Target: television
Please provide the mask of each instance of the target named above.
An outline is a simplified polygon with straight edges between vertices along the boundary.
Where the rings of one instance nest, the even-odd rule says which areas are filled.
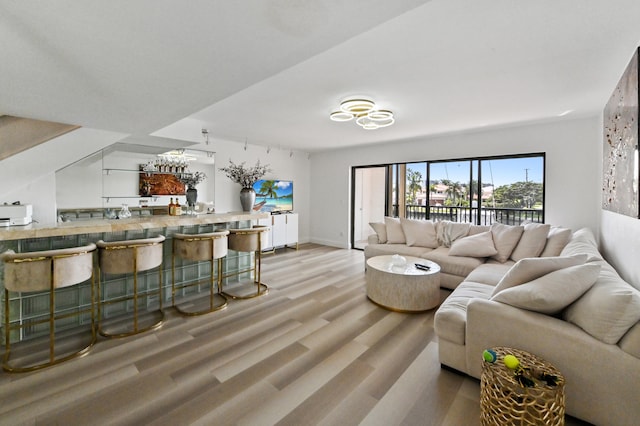
[[[262,179],[254,183],[253,188],[256,193],[256,199],[254,207],[254,211],[277,213],[285,212],[289,212],[293,210],[293,182],[289,180],[268,180]]]

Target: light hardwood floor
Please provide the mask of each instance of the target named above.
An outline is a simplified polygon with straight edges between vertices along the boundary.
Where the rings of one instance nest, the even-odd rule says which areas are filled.
[[[392,313],[373,304],[366,298],[362,252],[305,244],[298,251],[287,249],[263,258],[263,281],[270,285],[269,295],[252,300],[231,301],[227,309],[200,317],[181,317],[168,307],[166,322],[161,329],[134,337],[114,340],[101,339],[88,356],[37,372],[25,374],[0,373],[0,425],[24,424],[203,425],[245,424],[250,425],[479,425],[479,381],[440,368],[433,326],[434,311],[418,314]],[[567,424],[582,424],[569,417]]]

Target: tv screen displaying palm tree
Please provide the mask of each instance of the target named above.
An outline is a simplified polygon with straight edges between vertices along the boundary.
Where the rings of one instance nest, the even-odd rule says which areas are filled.
[[[254,207],[254,211],[269,212],[287,212],[293,210],[293,182],[285,180],[259,180],[252,186],[256,193],[256,199]]]

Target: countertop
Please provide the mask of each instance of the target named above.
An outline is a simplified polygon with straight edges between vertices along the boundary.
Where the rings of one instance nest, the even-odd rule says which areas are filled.
[[[184,215],[180,216],[158,215],[120,219],[92,219],[46,224],[33,223],[23,226],[0,227],[0,241],[15,240],[30,238],[42,238],[69,235],[96,233],[105,233],[132,230],[139,230],[170,227],[217,223],[224,223],[262,219],[270,217],[270,213],[227,212],[229,213],[219,213],[195,215]]]

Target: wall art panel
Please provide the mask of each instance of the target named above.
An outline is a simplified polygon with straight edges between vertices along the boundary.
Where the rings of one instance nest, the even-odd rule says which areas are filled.
[[[638,194],[638,185],[640,177],[638,162],[638,144],[639,138],[638,115],[639,100],[638,85],[638,51],[637,49],[613,93],[604,110],[603,189],[602,205],[603,209],[638,218],[640,211],[640,200]]]

